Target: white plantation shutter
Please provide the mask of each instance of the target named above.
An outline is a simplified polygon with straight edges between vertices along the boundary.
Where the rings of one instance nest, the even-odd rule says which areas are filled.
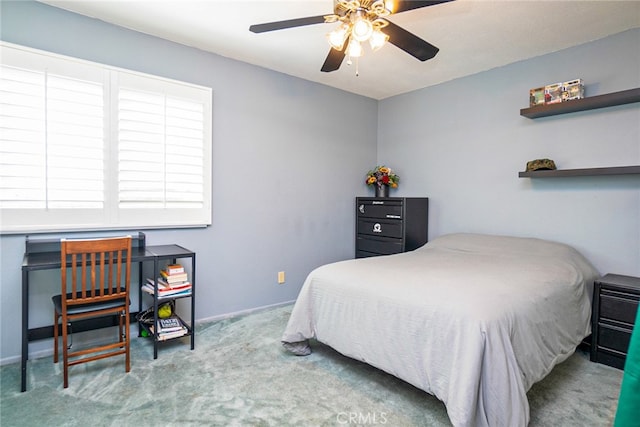
[[[203,207],[204,173],[203,120],[204,106],[198,102],[177,99],[162,95],[121,88],[119,93],[118,139],[119,169],[119,207],[124,208],[159,207],[168,208],[199,208]]]
[[[46,92],[46,109],[47,207],[52,209],[61,208],[95,208],[102,209],[104,205],[105,157],[104,126],[104,89],[102,84],[88,82],[57,76],[48,76]]]
[[[204,130],[202,117],[204,113],[202,104],[186,100],[171,98],[167,100],[167,150],[166,154],[167,172],[167,185],[166,190],[167,202],[174,206],[188,207],[193,206],[202,206],[203,202],[202,194],[204,189],[203,174],[204,167],[203,156],[204,152],[202,144]]]
[[[0,208],[46,208],[46,188],[45,101],[45,73],[28,70],[2,65],[0,69],[0,147]]]
[[[0,216],[2,233],[68,230],[202,226],[210,224],[211,176],[211,89],[112,68],[6,44],[0,43]]]
[[[119,92],[118,143],[119,167],[119,206],[124,207],[138,207],[153,206],[162,207],[164,203],[164,185],[165,167],[164,163],[165,151],[165,133],[163,96],[143,93],[131,90],[121,89]]]

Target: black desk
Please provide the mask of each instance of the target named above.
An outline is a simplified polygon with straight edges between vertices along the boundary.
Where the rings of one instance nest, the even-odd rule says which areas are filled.
[[[60,239],[45,239],[33,240],[27,236],[25,246],[25,252],[22,265],[22,338],[21,361],[21,392],[26,391],[27,366],[28,354],[28,342],[53,337],[53,331],[54,325],[29,329],[29,273],[38,270],[52,270],[61,268]],[[140,232],[132,236],[132,252],[131,261],[139,263],[139,311],[142,307],[142,291],[140,287],[143,283],[142,263],[154,261],[153,272],[155,278],[159,277],[160,261],[169,260],[174,264],[178,258],[191,258],[192,268],[191,274],[192,292],[190,296],[191,300],[191,321],[189,326],[191,350],[195,348],[195,266],[195,253],[181,246],[173,244],[169,245],[146,246],[144,233]],[[91,319],[80,324],[73,329],[78,332],[110,326],[117,326],[115,320],[103,319]],[[154,347],[154,359],[157,358],[158,340],[153,337]],[[154,295],[153,300],[154,310],[157,314],[158,302],[157,295]],[[131,313],[133,322],[137,313]]]

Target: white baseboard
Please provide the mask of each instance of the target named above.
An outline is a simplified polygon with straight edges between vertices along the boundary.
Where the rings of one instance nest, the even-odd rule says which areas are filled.
[[[270,309],[292,304],[296,301],[292,300],[288,301],[269,305],[238,311],[224,314],[196,320],[196,324],[206,323],[246,315]]]

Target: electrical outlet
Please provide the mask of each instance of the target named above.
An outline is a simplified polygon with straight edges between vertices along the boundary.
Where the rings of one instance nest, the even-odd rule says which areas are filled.
[[[279,273],[278,271],[278,284],[282,284],[285,283],[285,273],[284,271],[280,271]]]

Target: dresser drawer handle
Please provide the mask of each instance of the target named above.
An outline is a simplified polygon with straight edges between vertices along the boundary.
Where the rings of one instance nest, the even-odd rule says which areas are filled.
[[[375,223],[373,227],[373,232],[376,233],[382,233],[382,227],[380,223]]]

